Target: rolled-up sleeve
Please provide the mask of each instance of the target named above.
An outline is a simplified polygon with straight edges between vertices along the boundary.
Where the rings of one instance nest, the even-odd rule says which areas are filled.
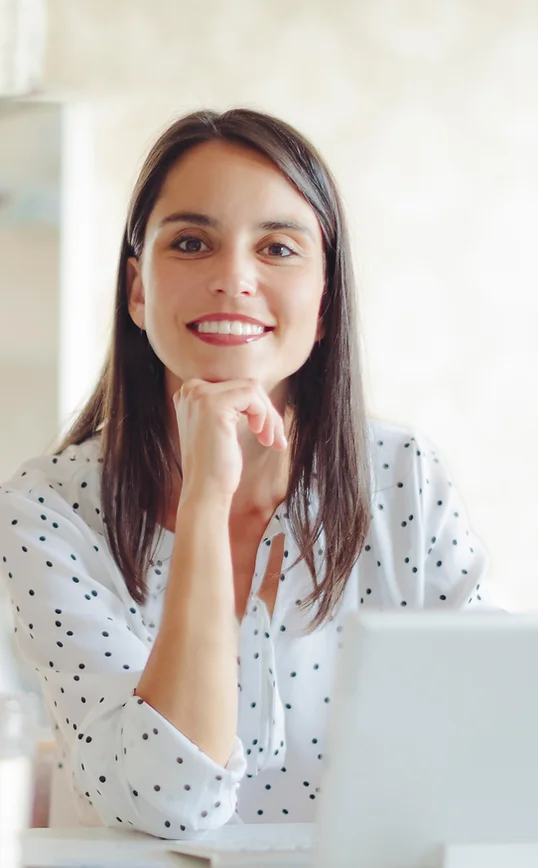
[[[92,532],[61,495],[42,482],[23,494],[6,486],[0,490],[0,567],[13,608],[17,641],[22,654],[38,672],[47,706],[67,748],[74,789],[94,809],[103,825],[131,827],[163,838],[195,838],[226,823],[234,813],[239,783],[246,770],[244,750],[238,737],[226,768],[217,764],[134,692],[150,653],[150,640],[143,629],[141,612],[114,580],[110,555],[101,551],[102,538]]]

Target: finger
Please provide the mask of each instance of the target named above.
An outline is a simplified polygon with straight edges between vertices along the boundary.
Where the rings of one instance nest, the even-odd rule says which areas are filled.
[[[283,421],[281,416],[273,404],[267,393],[258,381],[253,381],[255,384],[262,398],[266,403],[268,411],[264,426],[260,433],[262,445],[273,446],[277,441],[281,442],[281,432],[283,432]]]
[[[284,434],[283,421],[260,382],[253,377],[246,380],[231,380],[214,383],[198,379],[192,379],[184,383],[181,392],[187,397],[194,392],[196,397],[214,399],[224,411],[226,406],[247,417],[247,421],[250,429],[258,438],[261,444],[269,447],[276,443],[278,448],[283,448],[287,445]]]
[[[267,404],[262,394],[248,383],[243,381],[239,387],[222,391],[220,395],[213,395],[212,398],[215,402],[216,407],[223,412],[230,411],[246,416],[250,429],[258,436],[263,431],[268,413]]]

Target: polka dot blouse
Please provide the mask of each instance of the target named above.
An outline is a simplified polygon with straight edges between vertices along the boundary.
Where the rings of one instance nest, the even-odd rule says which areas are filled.
[[[326,730],[345,615],[359,608],[463,608],[485,604],[483,584],[488,560],[481,543],[472,533],[462,501],[432,443],[420,433],[388,423],[369,420],[372,525],[363,551],[349,579],[343,601],[334,618],[310,636],[303,633],[310,617],[299,608],[312,583],[304,563],[282,574],[272,618],[257,595],[274,535],[285,533],[284,569],[298,554],[290,533],[284,504],[276,509],[259,544],[251,592],[239,635],[238,678],[239,724],[233,750],[226,767],[218,765],[134,692],[158,631],[174,535],[165,530],[147,578],[149,593],[145,606],[135,605],[105,542],[100,501],[99,438],[67,449],[60,457],[39,457],[24,464],[0,490],[0,568],[14,611],[17,645],[38,673],[57,744],[50,824],[131,827],[162,837],[190,838],[228,822],[308,822],[314,819],[323,765]],[[315,557],[320,570],[323,553],[323,535]]]

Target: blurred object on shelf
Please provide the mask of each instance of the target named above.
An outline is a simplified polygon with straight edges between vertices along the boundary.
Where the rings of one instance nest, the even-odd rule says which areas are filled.
[[[41,90],[46,40],[46,0],[0,0],[0,98],[22,97],[36,94]]]

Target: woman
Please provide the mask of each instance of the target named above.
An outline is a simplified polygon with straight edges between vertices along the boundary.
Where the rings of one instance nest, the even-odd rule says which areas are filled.
[[[342,621],[356,607],[462,607],[481,602],[486,555],[467,525],[464,508],[430,442],[413,431],[365,417],[350,249],[341,203],[330,173],[310,143],[283,122],[250,110],[199,112],[177,121],[161,136],[146,159],[132,197],[120,256],[114,331],[108,359],[95,392],[55,455],[28,461],[0,491],[0,555],[15,614],[19,646],[40,675],[60,754],[53,787],[52,824],[83,823],[133,827],[163,837],[189,837],[229,822],[309,821],[314,818]]]

